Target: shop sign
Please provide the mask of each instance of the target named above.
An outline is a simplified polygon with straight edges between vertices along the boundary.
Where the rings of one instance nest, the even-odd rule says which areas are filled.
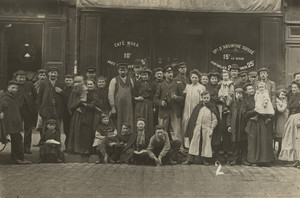
[[[95,7],[106,8],[141,9],[168,10],[185,11],[213,12],[235,12],[242,13],[246,12],[253,13],[268,13],[281,12],[281,0],[100,0],[77,0],[77,7]]]
[[[255,66],[255,51],[249,47],[241,44],[229,43],[230,44],[225,44],[218,47],[212,50],[211,63],[210,61],[211,66],[216,67],[223,70],[229,70],[231,66],[231,64],[236,63],[239,65],[241,70],[247,69]]]
[[[133,49],[136,49],[140,47],[140,43],[136,41],[132,40],[120,40],[115,42],[114,42],[112,47],[116,49],[116,53],[118,54],[115,54],[118,60],[118,61],[122,60],[125,62],[132,62],[131,60],[133,59],[135,50]],[[109,65],[116,66],[116,61],[114,60],[109,59],[107,62]]]

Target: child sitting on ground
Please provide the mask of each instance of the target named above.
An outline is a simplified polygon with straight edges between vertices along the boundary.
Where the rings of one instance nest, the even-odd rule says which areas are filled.
[[[61,151],[60,134],[59,131],[56,131],[56,120],[52,119],[48,119],[46,123],[46,129],[43,134],[42,137],[42,145],[40,148],[40,156],[41,162],[52,163],[59,163],[64,161],[64,156],[62,152]]]
[[[256,113],[259,113],[253,117],[249,119],[256,121],[258,120],[258,114],[264,117],[265,117],[265,124],[271,121],[271,116],[273,116],[275,112],[271,102],[268,90],[266,89],[266,85],[264,82],[260,82],[257,86],[258,86],[258,89],[257,89],[254,97],[255,101],[255,107],[254,111],[258,112]]]

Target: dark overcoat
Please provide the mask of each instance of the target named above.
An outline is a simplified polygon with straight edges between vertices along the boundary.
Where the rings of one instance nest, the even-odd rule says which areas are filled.
[[[24,101],[26,103],[27,107],[30,112],[35,117],[37,116],[36,103],[37,98],[37,94],[33,84],[30,82],[27,81],[23,84],[18,86],[18,90],[15,97],[16,97],[16,101],[19,108],[20,108],[24,105]]]

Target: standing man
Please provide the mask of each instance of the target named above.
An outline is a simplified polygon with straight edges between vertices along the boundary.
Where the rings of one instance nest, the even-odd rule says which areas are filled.
[[[163,70],[164,72],[165,80],[160,83],[154,96],[154,102],[159,108],[159,112],[158,119],[159,125],[162,125],[164,127],[165,131],[169,131],[171,125],[176,139],[182,141],[183,138],[181,132],[181,124],[182,108],[182,104],[184,100],[183,91],[183,87],[180,81],[173,80],[173,71],[171,65],[167,65]],[[170,139],[171,137],[169,133]]]
[[[39,112],[42,118],[43,122],[43,132],[44,130],[46,125],[45,124],[47,120],[51,119],[55,119],[56,121],[56,130],[60,132],[60,128],[63,115],[64,111],[63,98],[63,89],[64,85],[63,83],[58,81],[58,71],[57,67],[50,67],[48,70],[48,78],[43,81],[40,85],[40,89],[38,95],[38,100]]]
[[[258,70],[258,73],[259,79],[256,85],[258,85],[260,82],[264,82],[266,85],[266,89],[268,90],[269,94],[273,107],[275,107],[276,103],[276,87],[275,82],[272,81],[268,79],[269,69],[266,68],[262,68]],[[256,89],[257,91],[257,86]]]
[[[235,86],[240,83],[241,80],[240,79],[238,75],[240,70],[240,69],[238,65],[239,64],[232,64],[232,65],[229,70],[230,70],[231,77],[231,81],[233,81],[234,86]]]
[[[252,71],[248,73],[249,82],[255,87],[256,87],[256,84],[258,80],[257,73],[256,71]]]
[[[93,67],[88,67],[86,70],[86,79],[84,80],[89,79],[91,79],[89,78],[96,80],[96,69]]]
[[[118,134],[119,133],[121,132],[122,123],[126,122],[131,124],[131,126],[135,126],[133,124],[133,106],[132,102],[133,94],[133,90],[134,84],[132,79],[128,77],[128,64],[126,63],[119,63],[117,64],[119,76],[117,76],[111,80],[109,86],[108,97],[111,108],[112,114],[116,114],[117,118],[116,122]]]
[[[178,69],[179,73],[178,74],[174,79],[174,80],[178,81],[182,81],[181,82],[183,86],[183,90],[186,86],[186,84],[190,84],[190,82],[189,77],[186,76],[187,70],[187,66],[186,62],[181,62],[179,63],[178,64]]]
[[[163,80],[163,72],[162,68],[158,67],[153,70],[154,77],[153,86],[153,93],[155,94],[157,89],[159,85]],[[154,126],[158,125],[158,116],[159,106],[154,103],[153,106],[154,107],[153,110],[153,116]]]
[[[19,108],[22,120],[24,123],[24,153],[29,154],[33,153],[30,151],[31,147],[32,139],[32,131],[35,126],[37,119],[37,115],[36,104],[37,94],[33,84],[31,82],[27,81],[26,80],[26,72],[20,70],[16,72],[16,81],[19,83],[18,90],[16,93],[16,102]]]
[[[243,88],[243,86],[247,83],[249,83],[248,76],[248,72],[245,70],[243,70],[239,72],[238,76],[240,77],[240,82],[234,86],[236,87],[234,88]]]
[[[70,122],[71,118],[70,112],[68,110],[68,102],[73,88],[74,82],[74,76],[71,74],[67,74],[64,79],[65,85],[65,87],[63,91],[63,103],[64,107],[63,116],[63,124],[64,132],[66,136],[65,141],[65,145],[67,149],[67,145],[69,137]]]
[[[143,59],[135,59],[133,65],[134,75],[133,73],[132,79],[134,83],[135,86],[138,82],[139,84],[141,80],[141,71],[143,71],[145,67],[145,63],[141,60]]]
[[[0,105],[0,119],[4,121],[0,123],[1,124],[5,125],[4,126],[5,131],[9,134],[10,134],[11,140],[11,159],[13,163],[20,164],[30,164],[31,162],[24,159],[23,145],[21,131],[23,131],[22,120],[19,109],[18,104],[17,106],[15,95],[18,90],[18,82],[14,81],[9,81],[7,91],[1,96]]]

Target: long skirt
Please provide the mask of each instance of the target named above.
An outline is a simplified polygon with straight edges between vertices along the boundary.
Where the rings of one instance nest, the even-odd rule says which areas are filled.
[[[148,145],[150,138],[154,135],[153,118],[153,102],[151,101],[145,101],[143,102],[137,102],[135,108],[135,121],[137,121],[138,118],[143,118],[146,120],[145,133],[145,139],[146,145]],[[136,126],[136,122],[135,123]]]
[[[274,160],[273,148],[272,139],[272,127],[271,122],[266,123],[265,125],[265,120],[263,116],[258,116],[258,120],[257,121],[251,120],[249,120],[245,129],[248,139],[248,149],[247,160],[251,163],[266,163],[270,162]]]
[[[286,123],[284,128],[284,132],[282,140],[282,149],[280,153],[279,158],[280,160],[293,161],[300,160],[300,113],[292,115],[291,115]]]
[[[69,140],[68,139],[67,151],[71,152],[80,153],[87,153],[91,150],[94,138],[95,131],[94,130],[94,112],[85,110],[82,113],[76,110],[75,110],[72,115],[70,123]]]

